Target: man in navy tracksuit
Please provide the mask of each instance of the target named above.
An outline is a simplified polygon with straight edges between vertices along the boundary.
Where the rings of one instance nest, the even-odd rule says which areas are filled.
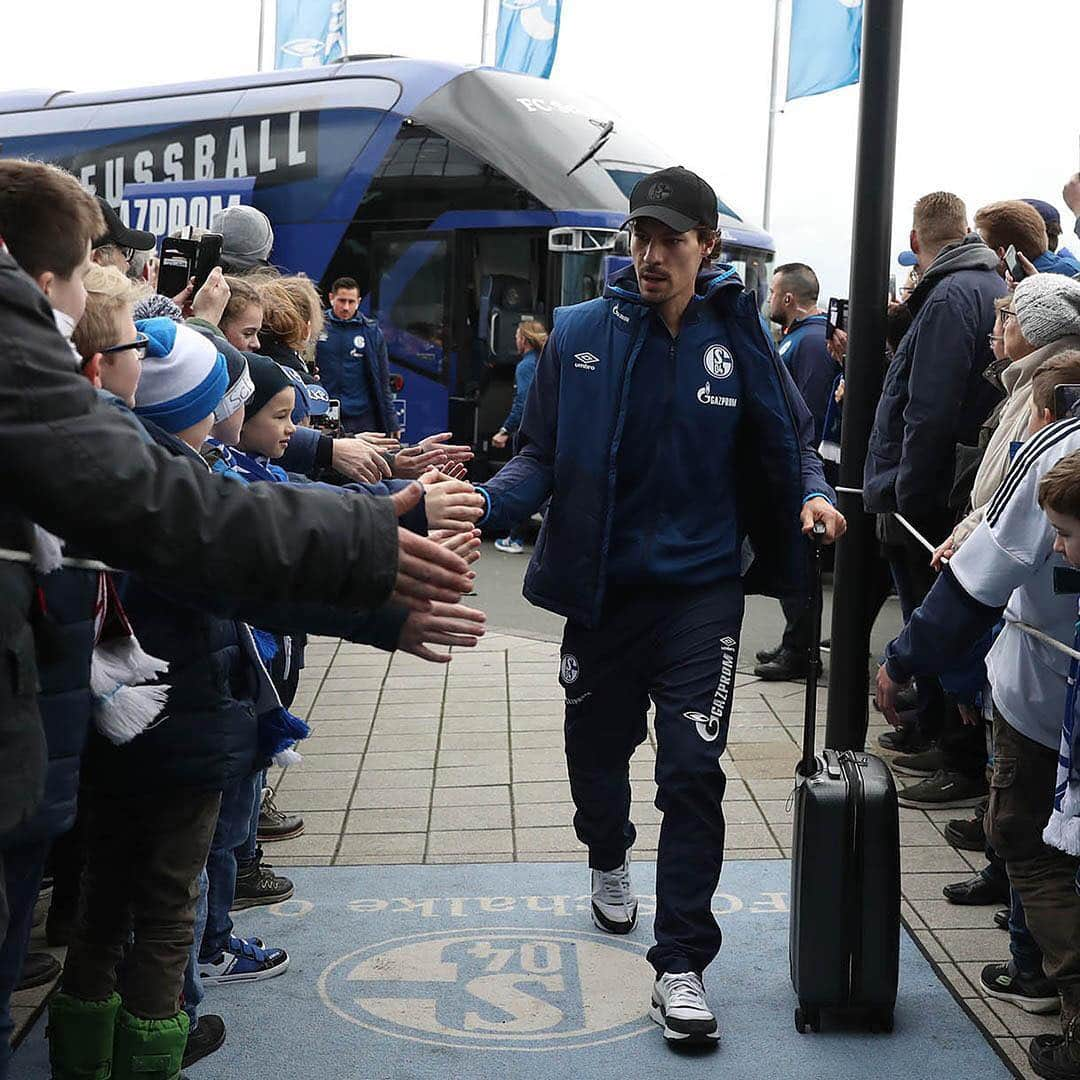
[[[358,311],[360,296],[358,283],[353,278],[339,278],[333,283],[324,328],[317,345],[316,362],[321,382],[330,397],[340,400],[342,429],[347,433],[378,432],[392,436],[397,435],[399,427],[393,406],[386,344],[377,322]]]
[[[559,677],[566,694],[565,739],[577,834],[590,851],[594,922],[607,932],[630,933],[636,922],[637,902],[631,891],[628,852],[636,836],[630,815],[629,758],[645,737],[649,697],[656,705],[658,807],[664,814],[658,853],[652,1014],[670,1039],[707,1042],[719,1036],[700,976],[720,947],[720,931],[710,909],[723,858],[725,777],[719,761],[726,744],[745,591],[805,596],[806,550],[798,535],[821,520],[831,540],[845,528],[811,445],[812,420],[762,326],[754,301],[731,268],[704,269],[717,239],[716,197],[706,181],[678,167],[645,176],[630,195],[632,266],[609,281],[603,297],[558,312],[523,413],[521,452],[484,487],[488,525],[504,528],[534,512],[550,494],[551,503],[524,583],[528,600],[567,617]]]

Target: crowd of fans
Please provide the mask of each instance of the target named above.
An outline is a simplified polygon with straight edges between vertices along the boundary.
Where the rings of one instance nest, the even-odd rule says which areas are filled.
[[[29,598],[31,652],[0,625],[11,682],[1,689],[5,737],[24,720],[26,744],[8,746],[0,838],[0,1076],[8,1076],[11,992],[57,977],[50,954],[27,954],[33,911],[44,878],[51,887],[46,939],[68,947],[60,988],[50,1001],[49,1036],[53,1076],[172,1077],[223,1043],[224,1023],[199,1011],[206,983],[255,983],[287,969],[286,950],[234,934],[229,910],[282,901],[294,888],[263,859],[263,845],[302,833],[303,819],[276,805],[266,777],[269,764],[294,765],[309,725],[290,710],[304,663],[305,633],[331,634],[445,663],[448,647],[473,645],[484,630],[484,615],[458,602],[470,589],[483,499],[463,477],[472,451],[441,434],[405,447],[390,404],[385,351],[373,322],[335,304],[356,282],[335,282],[329,312],[312,281],[269,266],[273,228],[254,207],[230,207],[211,223],[223,239],[221,264],[171,298],[155,292],[154,236],[127,228],[112,208],[53,165],[0,161],[0,227],[5,313],[34,320],[41,291],[71,352],[53,364],[55,378],[84,379],[72,416],[91,429],[67,431],[29,394],[17,422],[46,424],[46,433],[90,466],[70,471],[105,500],[113,480],[129,485],[141,467],[210,484],[198,505],[176,500],[160,476],[130,513],[141,551],[119,537],[95,544],[95,511],[62,531],[68,546],[45,529],[80,511],[78,502],[21,518],[19,501],[4,506],[3,541],[19,589],[5,579],[14,619],[22,589]],[[357,381],[334,354],[334,332],[343,325],[352,339],[369,333],[371,360]],[[294,488],[300,501],[235,498],[240,488]],[[23,325],[3,328],[8,347],[32,354],[35,344]],[[103,425],[122,449],[122,466],[94,436],[93,424]],[[34,765],[43,728],[48,751],[43,798]],[[26,712],[8,710],[30,692]]]
[[[1031,1012],[1061,1012],[1062,1035],[1037,1035],[1028,1048],[1029,1063],[1040,1077],[1080,1077],[1080,819],[1074,738],[1077,597],[1080,587],[1070,575],[1080,552],[1080,440],[1076,406],[1080,380],[1080,263],[1060,245],[1061,221],[1052,205],[1036,199],[998,201],[976,211],[971,228],[966,207],[957,195],[937,191],[916,202],[911,236],[912,270],[906,298],[890,306],[890,347],[861,486],[865,508],[878,516],[878,533],[906,626],[889,647],[878,675],[877,702],[894,728],[878,738],[898,776],[912,781],[898,793],[901,806],[929,810],[975,807],[974,817],[950,821],[943,832],[952,845],[986,853],[987,865],[977,875],[944,888],[950,903],[999,905],[993,923],[1009,933],[1009,960],[985,966],[979,977],[983,993]],[[1080,216],[1080,174],[1064,187],[1066,203]]]
[[[944,888],[949,903],[997,905],[992,922],[1009,935],[1009,959],[981,970],[984,993],[1034,1013],[1062,1012],[1062,1035],[1035,1037],[1027,1051],[1034,1072],[1055,1079],[1080,1076],[1080,752],[1074,732],[1080,637],[1075,629],[1080,576],[1066,572],[1080,563],[1080,261],[1061,245],[1061,216],[1050,203],[1037,199],[1003,200],[981,207],[970,222],[965,203],[953,193],[935,192],[917,200],[908,250],[898,260],[910,272],[889,304],[886,354],[862,484],[864,508],[875,515],[881,558],[870,589],[874,616],[891,590],[899,598],[905,629],[889,647],[878,677],[877,703],[894,727],[878,739],[902,783],[898,802],[904,807],[935,811],[973,807],[974,817],[948,821],[943,834],[957,848],[985,852],[988,863],[977,875]],[[779,332],[779,351],[813,415],[825,465],[839,461],[846,335],[820,308],[818,278],[807,264],[791,263],[775,268],[766,307]],[[758,652],[755,673],[763,679],[793,679],[807,674],[810,612],[800,604],[785,603],[786,628],[779,646]],[[1068,181],[1062,195],[1080,223],[1080,173]]]
[[[49,754],[44,800],[0,824],[6,922],[0,923],[0,1077],[7,1077],[11,991],[56,977],[52,956],[27,952],[33,908],[44,878],[51,888],[47,940],[69,946],[59,991],[50,1002],[49,1039],[54,1077],[134,1076],[136,1062],[157,1061],[147,1076],[172,1078],[223,1043],[224,1021],[200,1010],[205,984],[259,982],[287,969],[286,950],[235,934],[229,911],[289,898],[293,884],[265,861],[263,845],[301,834],[304,820],[276,803],[266,769],[296,763],[309,726],[292,712],[308,633],[328,634],[445,662],[443,647],[476,643],[484,616],[458,602],[468,590],[486,502],[464,477],[472,451],[443,433],[406,446],[396,417],[386,346],[351,277],[334,280],[324,300],[310,279],[271,266],[272,224],[251,206],[229,207],[210,226],[224,240],[218,266],[171,298],[156,291],[155,237],[126,227],[114,209],[54,166],[5,160],[0,163],[0,232],[8,253],[43,293],[83,379],[97,391],[91,414],[156,461],[179,459],[238,488],[281,487],[355,506],[389,502],[402,528],[444,549],[442,588],[417,586],[416,560],[435,557],[399,534],[395,602],[336,605],[323,593],[255,585],[268,560],[248,531],[225,537],[197,516],[170,519],[179,558],[118,556],[123,572],[94,561],[111,548],[56,540],[47,515],[22,524],[30,559],[37,702]],[[922,809],[978,808],[974,818],[949,822],[944,835],[958,847],[986,852],[985,869],[944,889],[951,903],[1000,905],[993,921],[1009,934],[1010,960],[983,969],[984,992],[1033,1012],[1062,1011],[1062,1035],[1036,1037],[1028,1053],[1039,1076],[1080,1078],[1080,754],[1074,744],[1077,584],[1066,572],[1080,559],[1080,262],[1062,246],[1058,211],[1039,199],[997,201],[969,214],[958,196],[936,191],[915,203],[908,278],[888,307],[889,338],[862,489],[882,547],[874,593],[897,592],[905,623],[878,676],[878,704],[894,727],[879,739],[898,775],[915,781],[899,792],[901,806]],[[810,265],[789,262],[775,269],[766,309],[779,330],[779,353],[810,409],[828,470],[839,460],[846,334],[819,307],[819,281]],[[782,643],[758,654],[758,676],[783,680],[806,675],[810,610],[787,602]],[[519,327],[515,401],[492,444],[502,449],[515,435],[546,330],[530,320]],[[175,564],[198,545],[218,556],[203,573],[186,573]],[[107,474],[114,460],[86,440],[67,445]],[[525,550],[520,526],[497,544],[509,554]],[[1065,186],[1066,203],[1080,215],[1080,174]],[[326,551],[317,545],[298,549],[311,560]]]

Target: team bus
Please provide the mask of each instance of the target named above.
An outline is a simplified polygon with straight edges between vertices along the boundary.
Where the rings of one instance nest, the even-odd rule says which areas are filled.
[[[95,93],[28,91],[0,94],[0,155],[48,160],[72,171],[84,185],[117,206],[128,224],[161,235],[188,224],[206,227],[217,207],[244,202],[264,210],[275,228],[272,262],[293,272],[303,271],[324,289],[338,276],[354,276],[361,285],[365,311],[377,318],[386,337],[392,370],[404,380],[397,405],[410,441],[446,429],[483,452],[507,410],[511,394],[516,324],[527,316],[550,323],[552,309],[598,295],[606,274],[626,260],[625,236],[619,233],[633,185],[642,174],[679,162],[631,129],[604,105],[560,90],[547,80],[491,69],[388,56],[353,57],[329,66],[149,88]],[[774,242],[721,201],[722,258],[738,267],[748,287],[762,297]]]

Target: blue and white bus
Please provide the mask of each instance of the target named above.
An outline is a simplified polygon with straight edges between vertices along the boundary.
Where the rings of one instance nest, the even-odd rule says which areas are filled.
[[[549,323],[553,308],[593,297],[626,249],[618,231],[627,211],[629,191],[641,174],[679,162],[633,131],[601,104],[562,92],[549,81],[487,68],[381,56],[353,58],[331,66],[115,92],[25,91],[0,95],[0,155],[51,161],[72,171],[84,185],[118,206],[129,224],[162,236],[184,224],[207,226],[217,206],[249,201],[269,215],[275,231],[273,263],[308,275],[325,289],[339,275],[360,281],[365,310],[377,317],[387,339],[392,369],[405,379],[400,395],[410,441],[446,429],[483,452],[509,407],[516,323],[530,315]],[[722,258],[738,266],[748,287],[763,295],[774,242],[721,202]]]

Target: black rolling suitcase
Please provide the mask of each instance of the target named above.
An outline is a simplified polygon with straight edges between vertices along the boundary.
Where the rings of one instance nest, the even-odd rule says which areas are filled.
[[[899,830],[896,791],[890,771],[880,758],[862,751],[814,750],[817,679],[820,650],[821,582],[821,543],[818,535],[813,542],[813,602],[815,606],[806,694],[803,756],[797,768],[793,828],[790,942],[790,977],[799,1001],[794,1023],[799,1032],[820,1030],[821,1010],[840,1009],[859,1015],[873,1030],[891,1032],[898,982],[900,914]]]

